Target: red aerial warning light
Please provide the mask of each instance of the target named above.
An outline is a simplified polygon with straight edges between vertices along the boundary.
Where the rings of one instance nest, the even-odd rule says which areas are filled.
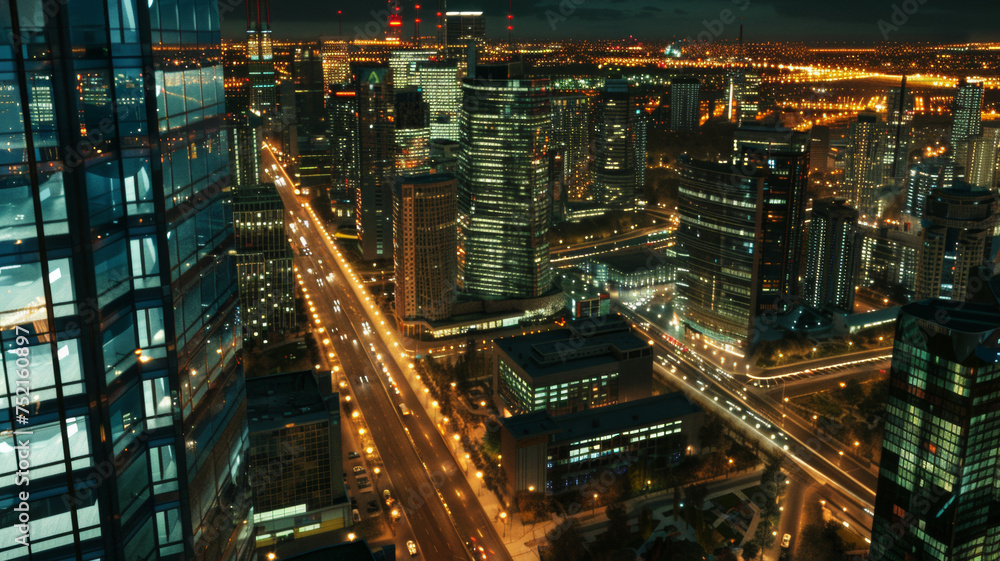
[[[394,27],[402,26],[402,21],[398,19],[390,19],[388,23],[389,26]]]

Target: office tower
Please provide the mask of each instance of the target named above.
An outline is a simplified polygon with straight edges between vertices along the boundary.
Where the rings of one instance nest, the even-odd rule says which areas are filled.
[[[249,109],[267,120],[275,117],[277,106],[276,78],[269,18],[269,0],[247,3],[247,45],[249,92]]]
[[[421,330],[417,324],[445,320],[451,316],[457,270],[456,206],[457,202],[457,181],[453,176],[445,174],[426,174],[396,178],[393,189],[394,264],[395,268],[395,312],[401,331],[417,333]]]
[[[453,11],[445,13],[444,26],[444,44],[450,54],[463,54],[470,42],[480,44],[485,41],[486,24],[483,12],[468,11],[460,12]]]
[[[557,148],[562,158],[562,183],[567,195],[567,200],[580,200],[584,198],[589,180],[588,162],[591,147],[590,98],[583,94],[568,93],[554,95],[552,99],[553,117],[553,143]]]
[[[909,151],[912,141],[911,123],[913,115],[913,99],[906,86],[906,76],[903,76],[900,87],[891,87],[887,92],[887,112],[885,126],[885,148],[883,152],[883,164],[886,168],[885,175],[886,179],[891,180],[897,185],[901,186],[907,177]]]
[[[825,173],[829,170],[830,150],[830,131],[829,127],[818,125],[813,125],[810,131],[810,172],[816,172]]]
[[[551,182],[547,158],[551,144],[551,104],[548,80],[520,78],[514,65],[482,66],[463,81],[463,105],[459,113],[460,125],[459,190],[459,289],[467,293],[485,299],[513,299],[539,297],[549,291],[551,284],[548,233],[551,221]]]
[[[853,310],[854,290],[860,254],[861,236],[858,231],[857,220],[857,211],[848,205],[845,199],[831,199],[814,200],[811,221],[809,225],[805,274],[803,285],[806,301],[819,310],[828,307],[849,313]]]
[[[614,207],[630,207],[641,190],[639,169],[645,170],[645,157],[638,161],[638,142],[645,138],[639,134],[640,109],[630,95],[628,81],[621,79],[608,79],[598,97],[594,133],[594,158],[590,194],[596,202]]]
[[[292,77],[294,89],[294,116],[298,136],[309,136],[326,134],[325,91],[324,76],[321,51],[318,46],[309,45],[295,47],[294,57],[292,67]]]
[[[697,79],[680,77],[672,80],[670,85],[671,131],[696,131],[700,123],[700,83]]]
[[[103,3],[70,2],[43,14],[41,4],[0,3],[0,65],[11,70],[0,76],[0,128],[5,136],[0,173],[0,331],[5,367],[0,445],[6,509],[0,559],[64,559],[249,559],[252,547],[251,500],[246,472],[247,428],[242,368],[237,358],[241,348],[227,174],[227,153],[222,131],[225,113],[217,2],[191,0],[189,19],[161,18],[160,4],[132,3],[130,10],[105,11]],[[30,546],[15,542],[14,493],[23,493],[30,508]],[[17,412],[14,406],[24,395],[14,369],[18,357],[29,361],[31,405]],[[15,483],[14,446],[23,441],[30,452],[30,483]],[[30,103],[52,104],[53,112],[30,113]],[[32,432],[30,436],[14,436],[11,429]]]
[[[922,237],[917,274],[916,299],[937,298],[959,301],[965,301],[970,271],[988,261],[994,229],[997,219],[997,201],[995,193],[957,181],[951,188],[932,189],[926,199]]]
[[[353,224],[356,207],[355,199],[360,179],[358,140],[357,91],[353,85],[341,84],[330,84],[326,102],[328,116],[328,135],[332,160],[331,173],[331,185],[329,196],[333,210],[342,224]]]
[[[736,68],[727,73],[725,86],[726,106],[726,119],[740,126],[753,123],[756,119],[759,108],[760,100],[759,92],[761,80],[761,76],[744,68]]]
[[[325,87],[334,84],[345,84],[350,82],[351,77],[349,51],[349,42],[346,38],[334,37],[320,37],[323,74],[323,83]]]
[[[229,175],[230,186],[234,189],[241,187],[257,185],[261,180],[261,144],[263,135],[260,118],[252,114],[248,114],[244,117],[233,117],[227,120],[224,128],[228,147],[229,169]]]
[[[761,168],[752,167],[744,174],[730,165],[685,159],[677,166],[680,177],[678,210],[680,217],[677,239],[679,266],[677,274],[677,289],[687,330],[736,348],[746,347],[751,340],[758,302],[760,251],[757,233],[761,231],[765,171]]]
[[[417,84],[420,90],[429,106],[431,134],[431,139],[444,139],[458,142],[459,137],[459,127],[458,112],[462,102],[462,87],[461,83],[464,76],[464,67],[458,63],[446,61],[429,61],[417,63]]]
[[[873,227],[861,225],[858,230],[862,236],[861,249],[861,266],[859,270],[859,286],[881,292],[897,294],[900,298],[909,299],[915,294],[917,271],[921,241],[920,236],[914,233],[886,226]]]
[[[298,183],[299,194],[308,195],[314,195],[316,189],[324,189],[332,185],[332,157],[331,153],[332,147],[330,140],[324,133],[315,135],[298,137],[298,159],[295,165],[295,179]]]
[[[960,80],[955,96],[953,107],[953,122],[951,132],[951,140],[955,162],[960,165],[966,160],[967,146],[967,141],[982,134],[982,124],[981,115],[984,91],[982,82],[968,80],[964,78]]]
[[[934,188],[950,188],[954,180],[954,166],[949,157],[932,157],[921,160],[910,169],[908,178],[906,200],[903,210],[904,214],[914,218],[913,223],[914,229],[919,229],[919,223],[924,213],[926,196]]]
[[[764,173],[764,193],[761,199],[761,222],[758,232],[761,237],[757,307],[758,314],[768,310],[781,312],[788,308],[794,295],[799,295],[798,278],[804,241],[805,195],[808,183],[810,138],[809,133],[755,126],[744,126],[734,133],[734,168],[743,171],[759,167]]]
[[[417,175],[429,173],[429,144],[430,136],[428,104],[423,101],[421,93],[414,87],[409,87],[401,90],[396,88],[395,99],[395,171],[396,175]]]
[[[994,127],[982,127],[980,135],[965,140],[965,161],[956,163],[962,166],[964,179],[967,183],[987,189],[993,189],[996,182],[996,171],[998,151],[998,145],[1000,145],[1000,128]]]
[[[996,467],[997,431],[1000,427],[1000,395],[996,390],[1000,368],[1000,307],[994,298],[992,303],[927,300],[905,305],[897,319],[880,467],[875,502],[870,559],[880,561],[997,559],[1000,555],[1000,521],[996,509],[996,490],[1000,484]]]
[[[429,143],[429,165],[431,173],[446,174],[456,175],[458,168],[458,162],[460,151],[460,142],[441,139],[432,139]]]
[[[399,49],[390,52],[388,64],[392,72],[394,89],[401,89],[407,87],[420,85],[417,74],[422,63],[437,59],[438,53],[437,49],[405,50]]]
[[[395,172],[395,152],[394,97],[390,70],[385,67],[358,67],[355,71],[355,79],[357,110],[357,136],[359,181],[355,199],[357,207],[355,217],[362,258],[367,261],[390,258],[392,246],[392,230],[391,187]]]
[[[264,183],[253,186],[242,186],[233,190],[233,228],[240,296],[240,316],[244,327],[243,332],[245,340],[259,342],[277,334],[290,332],[296,328],[292,256],[285,230],[285,208],[273,183]]]
[[[859,112],[857,120],[851,123],[848,130],[844,178],[845,190],[852,202],[859,212],[862,223],[875,224],[881,215],[882,205],[877,191],[885,180],[885,168],[883,157],[886,148],[884,130],[876,113],[868,111]]]
[[[254,518],[259,531],[255,537],[258,548],[270,547],[274,544],[344,528],[351,525],[351,506],[342,477],[343,464],[339,394],[333,393],[329,372],[317,373],[308,370],[267,375],[247,380],[247,408],[249,421],[249,464],[256,510]]]
[[[249,82],[249,63],[247,53],[247,42],[233,42],[223,45],[222,52],[223,56],[225,103],[227,115],[231,118],[241,118],[248,114],[250,105]]]

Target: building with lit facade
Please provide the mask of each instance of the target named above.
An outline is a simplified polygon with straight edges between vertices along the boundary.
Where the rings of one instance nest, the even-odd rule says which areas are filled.
[[[481,44],[485,42],[486,24],[486,19],[482,12],[476,11],[445,11],[443,27],[443,39],[442,43],[450,54],[464,54],[469,43]]]
[[[919,161],[909,169],[906,187],[906,197],[902,213],[910,219],[912,228],[917,232],[920,228],[920,221],[923,216],[927,194],[934,188],[950,188],[954,180],[954,164],[949,157],[936,156]]]
[[[249,107],[252,112],[268,120],[276,116],[277,108],[277,86],[273,53],[272,38],[269,19],[269,0],[247,3],[247,48],[249,88]]]
[[[325,106],[326,87],[324,83],[324,77],[321,47],[316,44],[308,44],[295,47],[291,70],[293,89],[293,103],[289,104],[294,108],[294,121],[296,125],[296,133],[299,137],[325,134],[327,128]]]
[[[596,280],[594,276],[578,268],[558,270],[556,281],[565,298],[565,308],[574,319],[605,316],[609,314],[611,301],[609,293],[602,289],[603,285]]]
[[[271,335],[292,331],[296,328],[292,256],[285,230],[285,207],[273,183],[255,185],[233,189],[233,228],[236,251],[240,299],[240,315],[245,339],[259,342]]]
[[[173,4],[138,2],[108,11],[103,3],[69,2],[43,14],[41,4],[0,3],[0,65],[9,70],[0,76],[0,129],[4,137],[0,175],[0,342],[4,349],[0,449],[4,505],[0,559],[245,560],[253,553],[252,499],[246,470],[247,434],[237,287],[228,187],[228,157],[223,132],[225,102],[216,1],[191,0],[186,18],[169,17]],[[30,544],[17,543],[15,492],[30,505]],[[30,484],[15,484],[17,441],[30,441]],[[14,410],[22,395],[16,355],[30,359],[31,407]],[[51,102],[54,111],[31,114],[29,103]],[[32,432],[18,437],[10,429]]]
[[[585,485],[603,471],[655,465],[659,462],[660,468],[679,463],[685,457],[700,452],[699,432],[704,422],[705,412],[686,398],[682,392],[675,392],[558,416],[543,410],[501,419],[501,463],[507,476],[506,491],[512,494],[522,491],[541,491],[553,493]]]
[[[886,151],[886,139],[883,126],[876,112],[860,112],[856,120],[850,124],[847,139],[844,179],[844,190],[854,206],[858,209],[862,221],[868,224],[874,224],[881,215],[882,205],[878,190],[885,183],[884,155]]]
[[[277,543],[311,536],[348,527],[352,523],[350,502],[342,476],[343,470],[339,397],[332,389],[329,373],[316,375],[311,370],[262,376],[247,380],[247,415],[249,419],[249,464],[255,504],[254,524],[257,528],[256,547],[267,547]]]
[[[646,117],[630,94],[628,81],[623,79],[608,79],[597,98],[594,132],[594,150],[592,168],[592,179],[588,193],[595,202],[610,207],[633,207],[637,196],[642,193],[645,167],[645,146],[640,147],[639,142],[645,141],[645,135],[638,132],[639,121]]]
[[[428,104],[424,102],[421,94],[415,86],[401,89],[395,88],[395,114],[394,118],[396,151],[395,174],[400,175],[417,175],[429,173],[430,138],[429,115]]]
[[[966,160],[969,140],[982,134],[982,119],[981,115],[983,102],[984,88],[983,83],[962,78],[959,82],[952,109],[953,121],[951,132],[951,141],[954,160],[959,165]]]
[[[357,110],[358,186],[355,197],[356,207],[355,218],[362,259],[369,261],[391,258],[392,244],[392,202],[391,187],[395,172],[396,133],[394,122],[394,90],[391,80],[391,71],[386,67],[358,67],[354,69]]]
[[[397,176],[393,188],[394,260],[395,270],[395,312],[400,329],[407,335],[416,334],[421,330],[420,321],[425,322],[423,328],[431,329],[429,322],[446,320],[451,316],[453,303],[456,297],[455,282],[457,271],[456,203],[457,197],[457,181],[453,176],[444,174]]]
[[[725,90],[726,102],[726,116],[729,121],[741,126],[748,124],[753,124],[757,117],[760,103],[760,89],[761,79],[760,75],[742,67],[732,69],[726,76]]]
[[[330,84],[326,104],[328,130],[327,134],[330,144],[331,168],[331,184],[328,194],[333,212],[341,225],[355,225],[356,199],[360,178],[358,136],[358,92],[354,84]]]
[[[460,144],[456,141],[441,139],[432,139],[429,143],[429,166],[431,173],[445,173],[453,175],[457,174],[458,161],[460,150]]]
[[[848,205],[845,199],[819,199],[813,203],[812,217],[809,225],[806,252],[806,266],[803,284],[806,301],[817,309],[830,308],[850,313],[853,309],[856,277],[860,261],[861,235],[858,230],[857,211]]]
[[[810,130],[810,168],[811,172],[827,173],[830,168],[830,131],[829,127],[818,125],[813,125]]]
[[[997,433],[1000,429],[1000,322],[1000,303],[964,302],[930,299],[903,306],[896,327],[889,390],[869,557],[873,561],[939,560],[944,561],[991,559],[1000,558],[1000,520],[995,489],[1000,485],[996,464]]]
[[[903,76],[901,86],[889,88],[886,95],[887,101],[887,111],[884,126],[884,134],[885,148],[882,153],[882,161],[885,168],[884,177],[895,185],[901,187],[907,179],[908,163],[908,156],[912,142],[913,98],[906,85],[906,76]]]
[[[571,321],[565,328],[494,340],[494,399],[496,406],[505,416],[522,414],[542,410],[555,415],[591,409],[650,396],[652,391],[652,350],[648,342],[635,334],[627,322],[615,316]]]
[[[918,262],[921,245],[921,239],[919,235],[889,226],[875,227],[860,225],[859,230],[862,236],[861,249],[861,261],[858,286],[877,291],[893,291],[907,300],[915,295]]]
[[[972,137],[965,141],[965,162],[958,162],[962,166],[961,174],[965,182],[986,189],[994,189],[996,182],[996,174],[998,151],[1000,147],[1000,128],[983,126],[978,136]]]
[[[416,50],[404,49],[390,51],[388,65],[392,71],[393,85],[397,90],[411,86],[419,86],[418,74],[421,63],[438,59],[438,51],[434,49],[420,49]]]
[[[334,84],[346,84],[350,82],[351,76],[349,50],[350,43],[346,38],[336,37],[320,37],[320,44],[323,74],[323,83],[325,87]]]
[[[431,139],[443,139],[457,142],[459,138],[459,121],[458,114],[462,101],[462,80],[465,74],[464,66],[459,63],[439,60],[418,63],[416,74],[417,85],[429,107],[430,119]]]
[[[567,192],[567,200],[582,200],[585,196],[590,178],[589,169],[589,162],[591,147],[591,125],[590,121],[591,105],[591,98],[581,93],[557,93],[552,96],[553,143],[562,158],[562,186]]]
[[[670,131],[696,131],[700,124],[700,81],[695,78],[680,77],[670,81],[670,112],[671,116]]]
[[[548,157],[552,141],[550,92],[548,80],[522,78],[516,65],[479,66],[463,83],[464,98],[460,116],[459,199],[458,287],[466,294],[488,300],[536,298],[546,293],[552,288],[548,234],[551,222],[551,181]]]
[[[994,192],[957,181],[951,188],[933,190],[927,195],[917,272],[916,299],[938,298],[965,301],[970,271],[982,265],[989,260],[994,229],[997,221],[997,197]]]
[[[260,184],[261,177],[261,144],[263,137],[260,118],[252,114],[248,114],[244,117],[232,116],[227,119],[224,129],[226,134],[229,161],[230,185],[233,189]]]

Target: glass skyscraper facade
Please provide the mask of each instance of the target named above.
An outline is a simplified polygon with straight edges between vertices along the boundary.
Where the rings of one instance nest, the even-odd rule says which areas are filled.
[[[807,301],[816,308],[831,307],[849,313],[853,310],[857,272],[860,259],[861,239],[857,223],[857,211],[848,205],[844,199],[819,199],[813,203],[812,219],[809,226],[806,253],[806,269],[802,286]]]
[[[869,558],[873,561],[983,561],[1000,557],[1000,512],[997,508],[997,435],[1000,430],[1000,328],[998,304],[926,300],[904,306],[897,321],[882,450]]]
[[[552,188],[548,158],[551,144],[551,94],[548,80],[519,78],[515,65],[477,67],[475,76],[467,77],[463,83],[464,96],[460,117],[459,198],[459,247],[458,254],[459,288],[466,293],[485,299],[537,298],[550,290],[551,282],[548,234],[551,222]]]
[[[236,318],[237,300],[226,148],[221,129],[225,112],[217,3],[209,0],[160,0],[144,1],[75,0],[51,6],[38,0],[0,3],[0,337],[4,350],[0,392],[0,456],[11,459],[20,440],[29,440],[31,485],[0,487],[0,559],[245,559],[252,544],[246,463],[247,431],[242,367],[236,362],[242,336]],[[30,546],[14,542],[16,494],[30,493]],[[14,481],[15,462],[0,462],[0,479]],[[30,406],[14,409],[23,393],[26,379]],[[32,431],[30,438],[18,437],[13,430]],[[18,368],[17,359],[27,356],[28,368]]]

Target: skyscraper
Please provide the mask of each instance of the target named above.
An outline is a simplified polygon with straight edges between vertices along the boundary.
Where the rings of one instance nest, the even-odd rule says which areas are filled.
[[[233,221],[241,306],[240,313],[245,339],[260,342],[271,336],[292,331],[295,326],[295,312],[292,256],[285,230],[285,207],[273,183],[265,183],[253,186],[241,186],[233,190]]]
[[[458,63],[449,61],[426,61],[417,64],[416,77],[418,86],[429,107],[430,117],[431,139],[459,140],[459,127],[458,112],[462,102],[462,79],[464,75],[464,66]]]
[[[552,190],[548,158],[551,142],[551,106],[549,80],[521,78],[515,65],[480,66],[463,81],[463,105],[460,112],[459,211],[459,288],[469,294],[485,299],[510,299],[538,297],[549,291],[551,284],[548,234],[551,222]]]
[[[465,53],[470,42],[481,43],[485,41],[486,25],[485,17],[481,11],[451,11],[445,12],[444,29],[444,44],[450,53],[455,54]]]
[[[735,131],[733,166],[743,173],[756,168],[764,171],[764,193],[760,201],[761,222],[757,230],[761,244],[757,249],[760,255],[757,309],[755,314],[768,310],[780,312],[787,308],[794,296],[799,294],[798,281],[804,238],[805,201],[809,170],[809,151],[810,141],[808,133],[760,126],[744,126]]]
[[[269,13],[269,0],[257,0],[253,3],[247,2],[247,46],[250,110],[268,120],[277,117],[277,91]]]
[[[965,301],[970,271],[988,261],[994,229],[997,219],[997,198],[994,192],[957,182],[952,187],[932,190],[925,201],[924,224],[918,265],[916,293],[917,299],[937,298]]]
[[[419,85],[418,74],[421,63],[437,59],[438,53],[437,49],[428,49],[412,50],[398,49],[390,52],[388,64],[392,72],[394,88],[399,89],[406,87]]]
[[[331,84],[326,99],[326,110],[328,114],[328,134],[332,162],[331,171],[331,184],[329,195],[333,212],[338,218],[341,224],[355,224],[356,199],[358,186],[360,180],[358,139],[357,90],[354,85],[344,84]]]
[[[934,188],[950,188],[954,180],[954,166],[950,159],[943,157],[932,157],[920,161],[911,168],[908,175],[906,201],[903,210],[905,214],[915,218],[914,223],[915,228],[919,226],[919,222],[923,216],[927,194]]]
[[[887,92],[887,110],[885,126],[885,149],[883,153],[883,164],[886,168],[885,177],[893,181],[897,185],[901,186],[907,177],[908,165],[908,155],[912,139],[911,123],[913,116],[913,98],[906,86],[906,76],[903,76],[900,87],[891,87]]]
[[[409,87],[401,90],[397,89],[395,95],[395,129],[396,157],[395,171],[396,175],[419,175],[429,173],[430,134],[428,104],[423,101],[421,93],[414,87]]]
[[[996,468],[997,431],[1000,427],[1000,394],[995,390],[1000,376],[1000,304],[968,303],[927,300],[904,306],[897,321],[886,411],[886,424],[874,510],[870,557],[871,561],[945,560],[950,561],[1000,558],[1000,520],[996,508],[996,490],[1000,482]]]
[[[16,543],[13,518],[8,517],[0,559],[248,559],[253,545],[249,485],[246,475],[247,427],[243,370],[237,359],[241,346],[227,176],[227,153],[222,131],[225,111],[217,3],[209,0],[191,0],[184,18],[170,17],[164,3],[136,2],[107,11],[104,3],[69,2],[43,14],[42,4],[0,3],[0,64],[11,70],[0,76],[0,129],[4,135],[0,176],[0,337],[5,357],[0,451],[7,512],[12,513],[14,492],[30,495],[30,546]],[[29,359],[31,406],[16,412],[15,379],[18,356]],[[13,487],[17,439],[30,441],[31,483]],[[31,102],[50,101],[53,112],[30,113]],[[33,432],[30,437],[12,435],[11,428]]]
[[[395,151],[394,96],[390,70],[385,67],[358,67],[355,71],[355,79],[357,110],[357,134],[359,182],[355,198],[357,206],[355,216],[362,257],[366,261],[389,258],[392,250],[392,203],[391,188],[395,173]]]
[[[829,170],[830,150],[830,130],[828,126],[816,125],[810,128],[810,172],[816,172],[825,173]]]
[[[808,231],[806,266],[803,285],[806,300],[816,308],[830,307],[849,313],[853,310],[854,290],[860,256],[861,236],[858,230],[856,210],[847,205],[845,199],[819,199],[813,203],[812,216]]]
[[[680,77],[672,80],[670,84],[670,100],[671,122],[670,131],[696,131],[700,124],[700,81],[695,78]]]
[[[750,71],[746,67],[733,68],[727,75],[724,94],[726,98],[726,118],[739,126],[746,124],[752,124],[756,120],[760,102],[759,90],[761,81],[760,75]]]
[[[349,50],[349,42],[346,38],[334,37],[320,37],[323,74],[323,83],[325,87],[334,84],[344,84],[349,82],[351,77]]]
[[[252,114],[242,117],[234,116],[226,120],[225,130],[227,138],[230,178],[230,185],[234,188],[257,185],[261,178],[261,142],[263,137],[260,118]]]
[[[875,223],[881,214],[881,206],[878,191],[885,181],[885,168],[883,157],[886,149],[884,129],[880,123],[878,113],[863,111],[858,114],[857,120],[851,123],[848,130],[844,178],[845,190],[865,223]]]
[[[569,93],[554,95],[552,100],[553,116],[553,143],[562,157],[562,183],[570,201],[583,199],[589,180],[588,162],[590,150],[591,129],[590,122],[590,98],[583,94]]]
[[[637,141],[644,140],[644,135],[638,135],[638,122],[642,116],[637,104],[630,94],[628,82],[623,79],[608,79],[598,97],[594,133],[594,156],[590,194],[599,203],[614,207],[631,207],[641,190],[638,168],[645,166],[645,157],[639,162]]]
[[[760,248],[757,235],[761,230],[764,187],[764,169],[751,167],[748,174],[741,173],[730,165],[683,159],[678,167],[680,177],[678,210],[680,217],[677,240],[679,264],[677,276],[677,288],[685,324],[689,330],[735,348],[745,348],[751,340],[759,293]]]
[[[998,155],[998,148],[1000,148],[1000,127],[982,127],[981,133],[977,136],[965,140],[965,161],[957,163],[962,167],[962,175],[967,183],[987,189],[993,189],[996,182],[996,171]]]
[[[953,107],[953,121],[951,133],[951,140],[955,162],[960,165],[965,161],[967,150],[967,141],[980,135],[982,131],[982,124],[981,115],[984,91],[982,82],[972,81],[964,78],[960,80],[955,96]]]
[[[455,282],[457,271],[456,248],[456,215],[457,181],[453,176],[445,174],[428,174],[396,178],[393,189],[394,255],[395,271],[395,311],[400,328],[409,335],[420,331],[420,323],[444,320],[451,316],[452,304],[455,298]]]

